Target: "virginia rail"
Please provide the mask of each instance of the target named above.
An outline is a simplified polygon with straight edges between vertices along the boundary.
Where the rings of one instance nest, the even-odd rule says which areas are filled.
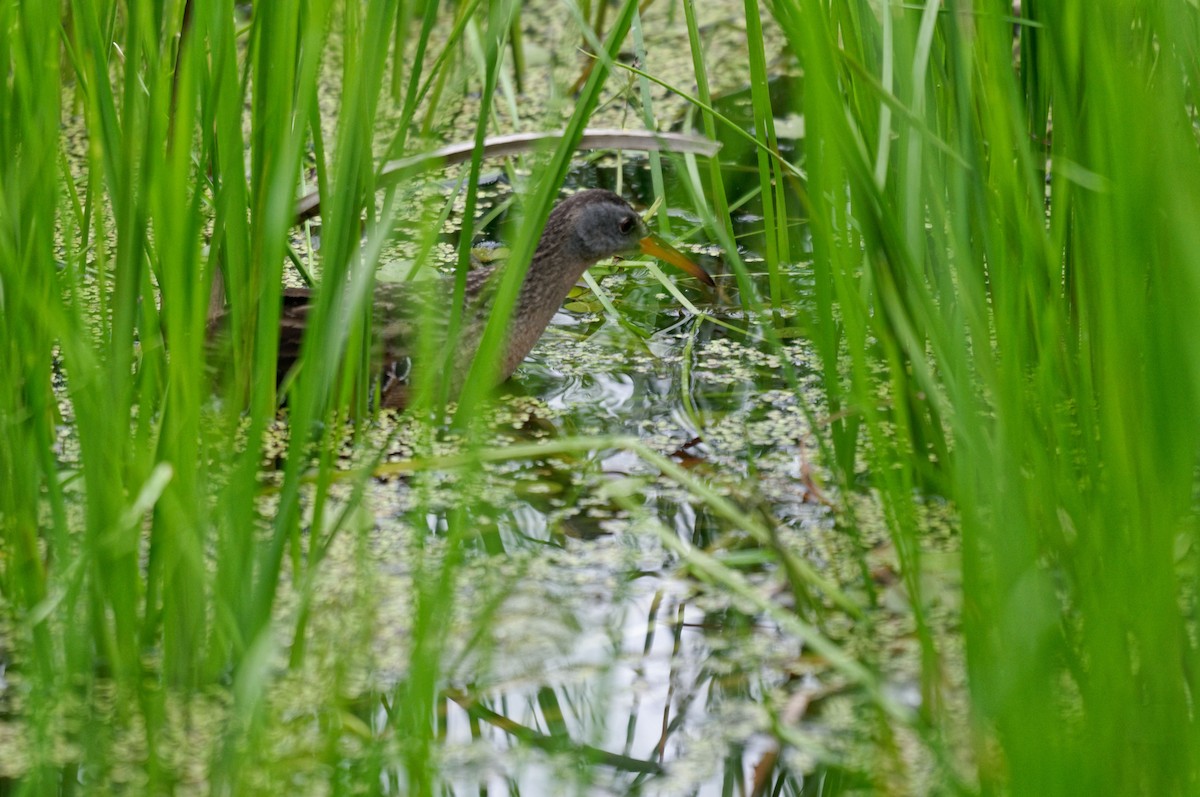
[[[507,380],[533,347],[583,272],[602,259],[640,251],[664,260],[711,286],[714,281],[704,270],[650,234],[638,213],[615,192],[590,188],[564,199],[551,211],[516,300],[498,376],[499,381]],[[382,406],[401,407],[407,402],[406,380],[410,370],[409,349],[415,337],[414,325],[422,314],[413,306],[412,283],[377,285],[373,300],[373,324],[382,359]],[[466,285],[466,307],[456,364],[469,364],[490,311],[496,266],[470,271]],[[297,362],[310,307],[310,289],[289,288],[284,290],[277,375],[281,381]],[[457,371],[450,376],[456,391],[466,373]],[[438,290],[448,292],[449,288],[439,283]]]

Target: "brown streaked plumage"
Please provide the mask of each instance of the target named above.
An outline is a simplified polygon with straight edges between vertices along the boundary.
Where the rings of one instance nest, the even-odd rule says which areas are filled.
[[[659,257],[712,286],[712,278],[702,269],[648,233],[640,216],[619,196],[607,190],[593,189],[577,193],[561,201],[551,212],[519,292],[509,324],[507,343],[499,369],[499,381],[507,380],[536,343],[567,296],[587,268],[608,257],[642,251]],[[411,283],[378,284],[373,299],[373,324],[381,355],[384,406],[399,407],[405,403],[408,391],[400,384],[409,372],[409,350],[419,312],[414,313]],[[469,364],[490,311],[490,291],[496,266],[473,270],[468,276],[463,327],[456,363]],[[288,288],[283,294],[277,376],[281,381],[296,364],[307,324],[311,298],[310,289]],[[456,390],[466,372],[459,367],[451,376]]]

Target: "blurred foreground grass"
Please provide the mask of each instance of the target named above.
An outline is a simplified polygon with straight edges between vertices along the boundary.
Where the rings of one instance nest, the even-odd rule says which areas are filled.
[[[748,1],[714,24],[745,24],[766,285],[760,296],[736,251],[724,173],[684,164],[696,213],[725,251],[744,306],[770,320],[799,314],[820,358],[826,406],[813,420],[844,528],[858,532],[850,494],[866,488],[882,505],[922,648],[920,710],[911,716],[890,703],[867,661],[839,661],[890,720],[914,728],[938,765],[932,781],[944,792],[1175,794],[1197,790],[1195,564],[1197,454],[1200,450],[1200,155],[1198,117],[1200,10],[1186,2],[897,4],[834,0]],[[25,761],[11,789],[23,794],[70,793],[72,777],[94,783],[114,751],[107,733],[76,735],[76,770],[61,768],[63,727],[137,721],[145,728],[144,789],[167,793],[178,777],[159,738],[173,705],[167,693],[216,697],[229,714],[205,742],[210,791],[241,794],[253,780],[245,756],[272,736],[260,700],[283,640],[293,667],[304,661],[305,611],[289,629],[275,620],[281,577],[312,591],[328,542],[348,530],[361,534],[368,469],[353,475],[349,500],[329,500],[348,421],[367,412],[367,302],[374,268],[392,227],[418,219],[435,236],[441,208],[373,202],[380,103],[398,119],[388,155],[404,154],[437,108],[471,99],[481,138],[515,107],[524,51],[520,3],[257,2],[246,19],[230,2],[5,2],[0,10],[0,294],[0,596],[8,628],[0,661],[20,677]],[[402,744],[381,743],[331,781],[330,792],[438,792],[436,705],[457,569],[475,541],[468,500],[446,515],[445,542],[415,573],[410,666],[390,705]],[[291,432],[277,493],[265,513],[258,478],[276,408],[273,362],[282,274],[302,165],[311,156],[324,196],[319,264],[323,284],[306,361],[284,417]],[[643,34],[636,4],[567,6],[598,61],[579,83],[563,143],[523,188],[525,220],[511,238],[514,261],[528,258],[570,163],[572,139],[619,80],[612,59]],[[924,497],[948,498],[962,524],[962,605],[971,733],[957,736],[946,712],[945,649],[923,614]],[[818,596],[787,611],[766,599],[759,608],[836,662],[818,629],[843,597],[716,492],[679,473],[692,498],[751,536],[769,560]],[[694,4],[683,0],[656,19],[688,32],[694,75],[656,77],[695,97],[700,130],[729,134],[710,108],[709,72]],[[229,294],[235,344],[219,409],[214,407],[204,339],[211,284],[220,269]],[[480,389],[462,399],[463,485],[489,456]],[[331,29],[341,37],[337,129],[327,143],[318,94]],[[87,119],[87,175],[71,173],[60,124],[75,109]],[[802,114],[805,137],[781,156],[774,125],[785,114]],[[773,70],[802,71],[802,91],[781,98],[768,91]],[[737,578],[682,549],[708,578],[741,595]],[[811,303],[787,267],[812,257]],[[476,156],[463,187],[469,225],[481,163]],[[614,96],[651,109],[649,81]],[[62,423],[78,438],[78,459],[60,456]],[[782,344],[768,322],[761,345],[777,355]],[[432,423],[417,451],[429,454],[439,433]],[[574,440],[575,450],[616,445],[613,440]],[[331,747],[349,731],[328,725]]]

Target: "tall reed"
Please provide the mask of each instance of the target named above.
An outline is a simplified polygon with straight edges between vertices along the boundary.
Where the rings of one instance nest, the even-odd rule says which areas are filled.
[[[871,6],[851,0],[776,2],[772,8],[805,70],[806,143],[814,250],[823,358],[851,378],[846,388],[829,381],[830,405],[844,402],[864,423],[877,486],[915,596],[923,538],[912,508],[917,487],[950,496],[963,522],[964,630],[980,786],[1021,794],[1180,793],[1195,781],[1197,724],[1190,706],[1197,652],[1188,630],[1195,506],[1200,350],[1193,342],[1200,287],[1200,160],[1195,123],[1197,10],[1186,4],[1023,3],[1019,19],[984,3]],[[926,707],[935,710],[939,656],[926,636]]]
[[[1200,12],[1189,3],[1023,3],[1018,15],[994,3],[871,4],[862,0],[746,0],[746,18],[757,181],[767,226],[764,304],[736,253],[721,170],[708,171],[711,199],[695,196],[714,238],[726,245],[746,308],[774,310],[763,344],[779,352],[783,317],[805,312],[827,391],[823,446],[844,496],[866,481],[882,502],[914,616],[921,655],[921,738],[936,751],[947,789],[961,785],[943,675],[947,655],[924,609],[922,502],[945,496],[960,519],[972,789],[1020,793],[1184,793],[1197,779],[1196,646],[1192,640],[1200,374],[1194,307],[1200,306],[1200,155],[1196,121]],[[81,769],[98,784],[112,765],[112,720],[145,727],[147,788],[168,792],[176,777],[161,746],[175,699],[226,683],[233,708],[211,756],[213,791],[245,790],[270,735],[264,689],[305,666],[312,606],[324,557],[339,535],[359,534],[361,555],[371,523],[364,497],[369,468],[335,477],[339,448],[369,413],[369,297],[381,252],[408,196],[402,186],[376,210],[375,129],[382,101],[393,102],[400,127],[385,152],[399,157],[430,127],[454,70],[469,70],[484,95],[475,138],[490,132],[492,92],[502,89],[522,4],[344,3],[321,0],[256,3],[248,26],[239,30],[233,0],[74,0],[0,5],[0,342],[0,595],[13,624],[33,766],[22,782],[28,794],[67,788],[74,775],[54,765],[64,731],[50,719],[82,704]],[[395,791],[436,792],[441,669],[459,567],[476,535],[467,501],[445,516],[445,545],[433,552],[417,534],[409,672],[385,702],[404,749],[369,735],[360,770],[345,775],[338,746],[355,735],[350,723],[328,723],[323,738],[334,787],[389,781]],[[512,301],[573,152],[631,29],[639,53],[646,37],[636,2],[572,9],[596,58],[562,138],[527,195],[499,305],[452,421],[462,448],[461,484],[474,485],[490,457],[479,416]],[[301,372],[280,415],[274,374],[282,278],[301,167],[310,151],[323,195],[319,285]],[[881,687],[870,662],[854,661],[803,617],[790,618],[715,560],[682,544],[662,528],[666,546],[822,652],[881,708],[876,730],[908,717]],[[620,442],[761,543],[788,570],[801,615],[810,587],[856,615],[851,600],[729,501],[638,443]],[[767,90],[772,18],[803,71],[803,96],[781,109]],[[317,81],[334,27],[342,36],[336,137],[325,147]],[[717,131],[695,3],[683,3],[705,130]],[[220,366],[206,346],[210,301],[218,279],[229,301],[229,360]],[[803,112],[806,136],[793,162],[779,156],[775,114]],[[812,248],[812,305],[799,304],[785,264]],[[419,416],[444,420],[450,413],[435,374],[417,388]],[[64,116],[83,115],[87,151],[74,153],[59,134]],[[282,427],[285,453],[277,484],[264,486],[260,471]],[[466,265],[480,156],[469,168],[461,267]],[[788,231],[797,205],[810,215],[807,237]],[[429,240],[443,213],[405,206],[407,218],[429,218]],[[299,596],[299,609],[280,619],[284,582]],[[443,427],[432,425],[418,445],[431,452]],[[334,478],[347,482],[349,499],[333,501]],[[213,402],[213,367],[225,368]]]

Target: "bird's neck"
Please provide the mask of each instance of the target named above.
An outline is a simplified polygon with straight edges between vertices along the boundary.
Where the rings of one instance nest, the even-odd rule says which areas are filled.
[[[592,264],[567,258],[561,247],[543,240],[535,253],[521,287],[509,326],[507,348],[501,378],[506,380],[529,353],[583,273]]]

